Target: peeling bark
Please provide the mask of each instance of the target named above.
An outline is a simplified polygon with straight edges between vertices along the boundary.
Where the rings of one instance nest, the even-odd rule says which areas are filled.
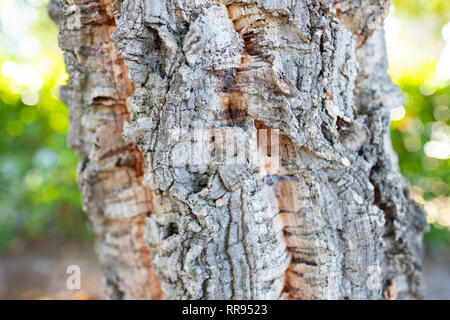
[[[100,255],[109,288],[120,288],[108,296],[115,298],[227,299],[402,299],[423,297],[421,270],[421,239],[426,226],[423,210],[413,202],[395,164],[389,142],[389,110],[401,104],[401,94],[388,77],[382,22],[387,13],[389,1],[275,0],[125,0],[121,1],[53,0],[50,11],[59,23],[61,46],[64,50],[70,79],[62,94],[69,107],[71,122],[70,144],[83,156],[79,177],[86,209],[98,238]]]

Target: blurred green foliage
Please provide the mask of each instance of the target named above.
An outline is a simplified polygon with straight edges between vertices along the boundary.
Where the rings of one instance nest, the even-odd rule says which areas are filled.
[[[392,0],[393,4],[397,10],[398,14],[402,14],[406,15],[406,18],[413,18],[428,17],[432,16],[434,20],[438,20],[442,25],[450,20],[450,1],[446,0]]]
[[[400,121],[393,121],[391,135],[394,147],[399,157],[399,164],[403,175],[407,178],[411,185],[416,186],[421,189],[414,189],[423,196],[424,200],[430,200],[436,197],[448,195],[448,187],[450,184],[449,159],[440,159],[427,156],[427,143],[442,135],[447,135],[450,115],[450,111],[448,107],[450,104],[450,87],[446,87],[438,89],[429,95],[424,94],[421,86],[404,78],[400,83],[405,97],[405,115]]]
[[[58,88],[66,79],[62,55],[57,46],[57,28],[47,15],[44,1],[34,0],[0,0],[0,182],[0,252],[18,240],[58,236],[80,238],[90,237],[85,218],[81,211],[80,193],[76,185],[76,169],[78,158],[66,145],[66,135],[68,128],[68,114],[65,105],[57,99]]]
[[[68,124],[66,107],[57,99],[58,86],[64,83],[66,77],[62,56],[57,46],[57,30],[46,14],[46,0],[0,0],[0,234],[0,251],[23,239],[61,236],[85,239],[90,237],[85,218],[81,211],[80,194],[76,186],[76,166],[79,158],[65,145]],[[450,0],[394,0],[395,8],[393,17],[402,23],[418,21],[417,25],[408,26],[406,33],[398,32],[398,38],[389,40],[391,71],[395,82],[401,86],[405,96],[405,106],[393,111],[392,133],[393,145],[398,154],[401,171],[408,180],[417,198],[424,203],[438,199],[448,199],[450,182],[449,162],[444,149],[450,136],[449,127],[450,86],[448,81],[434,82],[433,77],[444,42],[440,33],[442,26],[450,20]],[[433,207],[435,211],[434,226],[426,238],[432,245],[449,245],[450,233],[444,225],[450,219],[446,202],[442,201]],[[418,43],[425,48],[411,47],[412,43],[408,35],[413,37],[418,29],[427,29],[426,40],[433,41],[428,44]],[[448,215],[440,218],[435,216],[446,211]],[[394,32],[387,27],[387,37]]]

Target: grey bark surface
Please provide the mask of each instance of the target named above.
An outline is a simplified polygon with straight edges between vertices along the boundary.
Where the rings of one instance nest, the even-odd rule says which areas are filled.
[[[78,173],[86,210],[98,239],[100,256],[110,298],[231,299],[406,299],[423,297],[423,282],[421,274],[422,236],[426,228],[425,213],[411,199],[404,180],[398,172],[389,140],[389,110],[402,104],[401,94],[388,75],[382,23],[390,3],[384,0],[222,0],[102,0],[53,0],[49,10],[60,27],[60,44],[65,53],[69,82],[62,95],[69,108],[71,120],[70,144],[84,157]]]

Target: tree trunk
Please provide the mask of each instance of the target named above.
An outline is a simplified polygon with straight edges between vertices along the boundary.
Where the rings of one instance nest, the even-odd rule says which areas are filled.
[[[421,274],[422,236],[426,228],[425,213],[411,199],[404,180],[399,174],[389,139],[389,110],[402,104],[401,94],[388,75],[382,23],[390,4],[387,0],[53,0],[48,9],[61,30],[59,36],[70,78],[60,94],[69,107],[71,124],[69,143],[83,159],[79,168],[79,184],[83,192],[84,206],[97,237],[98,250],[109,298],[232,299],[402,299],[423,297],[423,282]]]

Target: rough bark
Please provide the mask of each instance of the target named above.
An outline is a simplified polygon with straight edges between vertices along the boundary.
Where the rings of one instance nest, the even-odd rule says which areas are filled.
[[[79,177],[86,209],[99,240],[99,252],[112,297],[191,299],[362,299],[422,298],[423,294],[421,271],[421,238],[426,225],[423,211],[411,199],[405,184],[396,167],[389,142],[389,110],[401,104],[401,95],[388,76],[382,24],[390,1],[274,0],[102,0],[54,0],[50,10],[60,26],[60,38],[70,76],[69,85],[61,92],[72,116],[69,141],[83,156]],[[127,79],[122,60],[128,68],[135,90]],[[152,259],[151,263],[143,239],[147,242]]]

